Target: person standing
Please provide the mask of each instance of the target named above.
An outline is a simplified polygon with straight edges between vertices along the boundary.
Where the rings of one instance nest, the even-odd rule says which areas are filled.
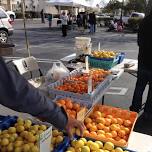
[[[67,36],[67,32],[68,20],[69,20],[68,17],[65,12],[63,12],[61,17],[62,23],[62,36],[65,37]]]
[[[90,33],[95,33],[96,31],[96,17],[94,12],[89,14],[89,19],[90,29]]]
[[[44,10],[42,9],[40,13],[41,15],[41,22],[44,23],[45,23],[44,16]]]
[[[151,13],[147,16],[144,18],[139,27],[138,36],[138,44],[139,48],[138,61],[138,65],[137,80],[135,89],[133,97],[132,104],[130,107],[131,112],[132,111],[139,112],[142,107],[142,99],[143,93],[147,84],[149,84],[149,87],[148,94],[144,109],[144,116],[148,117],[147,118],[151,116],[152,118],[152,61],[151,61],[152,59],[150,51],[152,50],[152,43],[150,38],[152,35],[152,10]]]
[[[51,28],[52,24],[53,15],[51,14],[49,14],[48,17],[49,24],[49,28]]]

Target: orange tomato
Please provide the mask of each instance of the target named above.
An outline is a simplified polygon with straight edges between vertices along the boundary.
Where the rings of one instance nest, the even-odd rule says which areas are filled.
[[[124,122],[124,126],[129,127],[133,124],[132,123],[130,120],[125,120]]]
[[[100,111],[95,111],[93,114],[94,118],[100,118],[102,116]]]
[[[121,139],[118,141],[120,145],[121,144],[123,146],[125,146],[127,144],[126,140],[122,139]]]
[[[95,131],[91,131],[90,134],[92,137],[96,138],[97,134]]]
[[[113,138],[117,137],[117,132],[115,131],[111,131],[112,136]]]
[[[73,104],[73,109],[77,111],[77,112],[80,111],[80,104],[76,103]]]
[[[68,109],[72,109],[73,108],[73,104],[70,102],[66,102],[66,108]]]
[[[112,124],[117,124],[117,119],[116,118],[112,118],[111,121]]]
[[[99,117],[101,118],[97,118],[96,121],[98,123],[102,123],[104,126],[105,122],[105,118]]]
[[[89,129],[93,126],[91,125],[93,124],[89,123],[87,125],[86,123],[86,128]]]
[[[120,130],[119,132],[118,130],[118,136],[122,138],[126,135],[125,131],[124,130]]]
[[[108,138],[112,138],[113,137],[112,134],[107,132],[106,134],[105,132],[105,137]]]
[[[110,128],[105,126],[103,129],[105,132],[110,132]]]
[[[107,118],[105,118],[105,124],[106,126],[110,126],[111,122],[111,119]]]
[[[121,138],[118,136],[114,138],[116,141],[119,141]]]
[[[101,130],[105,127],[102,123],[98,123],[100,124],[97,124],[97,128],[100,130]]]
[[[113,117],[112,115],[107,115],[106,117],[110,119],[114,118]]]
[[[63,99],[61,99],[57,102],[60,103],[61,105],[65,105],[65,100]]]
[[[97,127],[94,125],[92,125],[90,129],[90,131],[97,131]]]
[[[119,118],[117,118],[117,123],[120,125],[124,124],[123,123],[123,119]]]
[[[88,130],[85,130],[83,133],[84,136],[88,136],[90,134]]]
[[[98,134],[104,134],[106,133],[102,130],[98,130],[97,133]]]
[[[87,124],[92,122],[92,119],[88,117],[86,118],[85,118],[84,122]]]

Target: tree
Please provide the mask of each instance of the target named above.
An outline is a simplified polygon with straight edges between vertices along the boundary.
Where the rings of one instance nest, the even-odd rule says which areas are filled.
[[[145,15],[148,15],[152,9],[152,0],[149,0],[147,3],[146,9],[145,13],[147,14]]]
[[[110,0],[106,7],[105,8],[107,11],[108,12],[115,14],[116,10],[120,9],[122,6],[122,2],[120,2],[117,0]]]
[[[129,0],[127,4],[126,5],[125,7],[124,5],[124,10],[129,12],[134,11],[141,12],[145,12],[146,4],[146,0]]]

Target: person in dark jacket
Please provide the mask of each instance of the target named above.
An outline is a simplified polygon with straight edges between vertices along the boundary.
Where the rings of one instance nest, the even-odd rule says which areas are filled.
[[[137,80],[135,89],[133,97],[132,104],[130,107],[130,110],[134,111],[139,112],[142,107],[142,96],[144,91],[147,84],[149,84],[149,87],[148,94],[144,110],[144,114],[145,116],[149,116],[152,115],[152,57],[150,52],[152,49],[152,42],[150,38],[152,34],[152,10],[151,12],[148,16],[144,18],[139,27],[138,36],[138,44],[139,48],[138,61],[138,65]]]
[[[89,19],[90,29],[90,33],[95,33],[96,31],[96,16],[94,12],[89,14]]]
[[[26,79],[14,70],[8,67],[4,61],[2,57],[0,57],[0,69],[1,73],[0,78],[0,104],[16,111],[21,112],[28,113],[52,124],[57,128],[61,130],[62,130],[66,129],[70,136],[72,136],[71,131],[72,128],[77,127],[81,130],[81,134],[84,128],[84,127],[83,123],[74,119],[68,118],[63,108],[58,107],[56,103],[50,101],[50,99],[45,96],[30,84],[28,82]],[[0,46],[0,55],[1,53],[2,48]]]
[[[44,23],[45,23],[45,19],[44,10],[42,9],[40,13],[41,17],[41,22]]]

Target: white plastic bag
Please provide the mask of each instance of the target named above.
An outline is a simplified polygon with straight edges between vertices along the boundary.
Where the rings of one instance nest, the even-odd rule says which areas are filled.
[[[46,77],[47,81],[50,82],[53,80],[54,81],[60,80],[60,79],[64,77],[69,76],[70,73],[68,69],[64,66],[62,62],[54,62],[52,68],[47,72]]]

